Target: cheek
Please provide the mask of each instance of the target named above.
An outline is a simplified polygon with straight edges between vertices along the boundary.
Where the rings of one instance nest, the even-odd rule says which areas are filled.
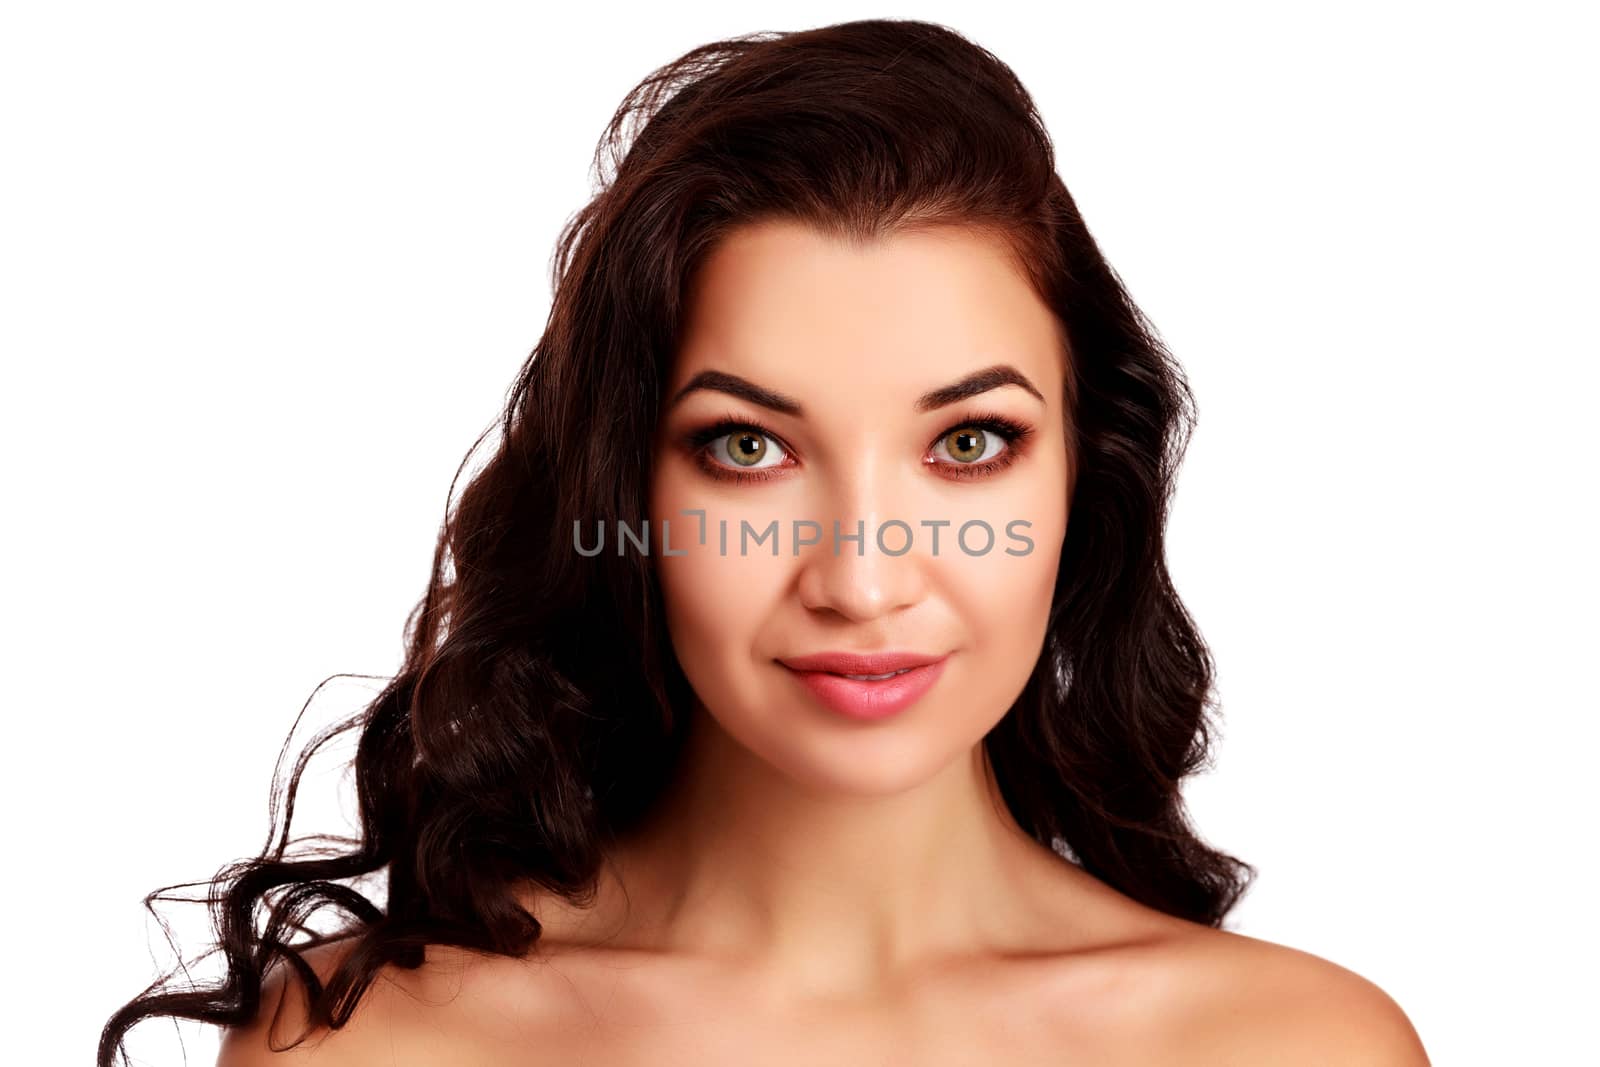
[[[774,601],[780,597],[785,584],[782,575],[784,561],[758,556],[739,557],[735,550],[736,543],[731,537],[728,555],[718,555],[716,525],[708,523],[706,546],[696,544],[698,522],[692,517],[671,521],[672,549],[685,549],[685,556],[657,557],[656,563],[667,617],[676,642],[691,641],[726,658],[738,653],[748,659],[761,621],[770,615]]]
[[[732,510],[719,494],[708,492],[700,476],[684,467],[688,461],[675,459],[665,464],[652,485],[650,512],[652,547],[672,644],[687,677],[709,704],[719,696],[727,698],[738,679],[748,674],[761,624],[771,615],[786,586],[790,562],[784,555],[774,560],[765,549],[739,554],[739,522],[742,517],[755,521],[756,512]],[[662,555],[661,532],[666,533],[673,555]],[[727,526],[726,555],[720,551],[720,526]],[[704,516],[684,512],[703,508]]]
[[[1036,464],[1029,477],[1014,479],[992,493],[968,517],[981,518],[994,532],[993,547],[979,555],[967,555],[953,538],[948,550],[942,543],[937,561],[940,587],[966,638],[967,679],[962,698],[991,725],[1006,711],[1024,687],[1043,649],[1068,517],[1065,462]],[[982,528],[973,528],[966,543],[976,553],[988,540]]]
[[[966,642],[962,656],[968,682],[962,697],[964,705],[986,718],[986,727],[999,719],[1022,690],[1042,651],[1061,546],[1036,526],[1018,529],[1016,537],[1000,536],[993,551],[980,557],[958,557],[947,562],[940,580],[952,610],[959,617]],[[1031,551],[1020,538],[1024,536],[1033,540]],[[1007,556],[1006,547],[1027,555]]]

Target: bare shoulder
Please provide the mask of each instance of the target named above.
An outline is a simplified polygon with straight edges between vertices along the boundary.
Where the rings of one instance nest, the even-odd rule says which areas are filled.
[[[398,1034],[414,1035],[404,1028],[405,1021],[415,1018],[416,998],[404,972],[393,973],[385,967],[366,990],[347,1023],[338,1029],[319,1027],[308,1031],[309,994],[297,971],[280,959],[264,978],[260,1008],[250,1024],[225,1030],[216,1067],[290,1067],[297,1064],[312,1067],[364,1067],[369,1064],[395,1065],[395,1039]],[[302,955],[320,981],[326,983],[355,942],[345,939],[303,950]]]
[[[216,1067],[445,1067],[456,1064],[528,1063],[531,1047],[556,1048],[560,1040],[585,1037],[594,1014],[589,992],[607,980],[615,982],[615,968],[591,964],[587,969],[601,972],[601,983],[582,981],[584,954],[564,955],[542,940],[539,948],[523,957],[493,956],[444,944],[428,944],[423,964],[413,969],[385,966],[361,995],[347,1022],[339,1028],[308,1028],[309,996],[296,971],[280,961],[264,980],[261,1006],[251,1024],[226,1030]],[[305,950],[301,955],[325,985],[355,943],[351,938]]]
[[[1428,1067],[1430,1062],[1415,1028],[1395,1000],[1374,982],[1329,960],[1301,950],[1231,932],[1184,923],[1169,940],[1166,971],[1173,980],[1167,986],[1171,1025],[1163,1029],[1177,1063],[1362,1065],[1366,1067]]]

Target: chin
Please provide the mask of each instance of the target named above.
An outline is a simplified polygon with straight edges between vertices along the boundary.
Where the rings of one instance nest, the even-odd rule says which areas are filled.
[[[740,724],[745,728],[728,732],[753,755],[802,788],[816,792],[863,798],[892,796],[913,790],[944,773],[982,740],[982,730],[970,738],[954,736],[949,719],[940,719],[935,708],[929,707],[930,716],[920,722],[910,718],[867,724],[838,721],[812,707],[778,704],[785,728],[776,731],[774,722]]]

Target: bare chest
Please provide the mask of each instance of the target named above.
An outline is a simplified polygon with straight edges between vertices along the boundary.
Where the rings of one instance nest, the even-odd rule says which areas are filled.
[[[530,982],[471,983],[427,1018],[418,1015],[405,1025],[410,1039],[387,1044],[394,1066],[460,1064],[488,1067],[542,1067],[575,1064],[656,1067],[846,1064],[915,1064],[933,1067],[1003,1063],[1024,1066],[1174,1062],[1155,1028],[1139,1023],[1149,1010],[1139,990],[1105,975],[1022,965],[933,976],[895,995],[867,1002],[787,999],[779,992],[721,975],[665,975],[648,969],[583,965],[549,967]]]

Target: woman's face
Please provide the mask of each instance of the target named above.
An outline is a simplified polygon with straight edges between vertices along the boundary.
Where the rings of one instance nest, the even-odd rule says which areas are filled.
[[[1065,365],[1054,316],[1011,264],[998,238],[954,227],[900,236],[855,250],[787,221],[742,228],[717,247],[694,278],[679,352],[664,396],[651,489],[650,551],[659,572],[673,648],[706,713],[743,748],[807,788],[867,795],[905,791],[969,753],[1011,706],[1040,656],[1067,519],[1070,477],[1062,408]],[[905,677],[933,682],[908,704],[875,717],[906,682],[854,681],[799,672],[785,660],[833,652],[916,652],[944,660]],[[964,390],[949,388],[996,366],[1004,370]],[[1024,432],[1009,442],[1007,424]],[[671,541],[663,555],[663,519]]]

